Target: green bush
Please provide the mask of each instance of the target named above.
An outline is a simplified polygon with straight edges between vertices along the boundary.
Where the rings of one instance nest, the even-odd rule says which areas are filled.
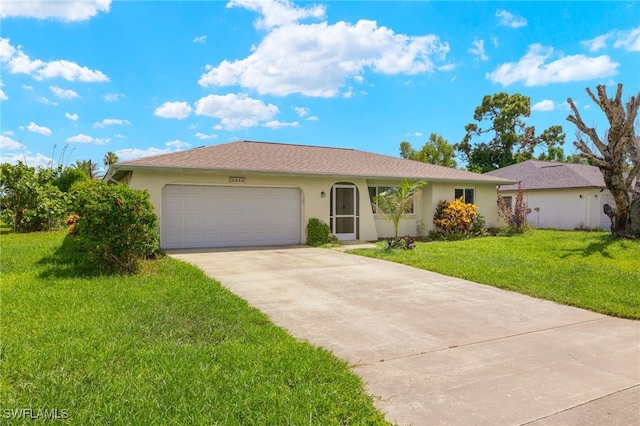
[[[28,232],[48,230],[54,229],[61,225],[69,205],[69,198],[54,183],[59,170],[52,169],[32,168],[19,161],[17,165],[5,164],[0,165],[0,219],[8,225],[12,227],[15,232]]]
[[[332,233],[330,228],[327,224],[316,218],[311,218],[307,225],[307,244],[315,247],[327,244],[337,244],[338,240]]]
[[[157,218],[153,211],[148,192],[135,190],[123,185],[110,185],[100,181],[87,181],[76,184],[73,189],[75,211],[80,217],[77,223],[76,231],[80,244],[95,256],[96,261],[103,267],[121,273],[132,273],[137,271],[142,259],[156,252],[158,248]]]

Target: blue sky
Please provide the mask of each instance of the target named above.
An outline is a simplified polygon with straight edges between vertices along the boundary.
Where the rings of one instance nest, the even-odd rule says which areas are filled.
[[[626,97],[640,91],[640,2],[400,2],[358,1],[292,2],[283,0],[181,1],[54,1],[50,2],[1,0],[0,56],[1,162],[24,161],[33,166],[72,164],[78,159],[91,159],[101,164],[106,151],[115,151],[122,160],[244,139],[354,148],[397,157],[401,140],[420,148],[432,132],[441,135],[451,143],[459,142],[484,95],[500,92],[520,93],[530,97],[533,111],[527,122],[540,132],[552,124],[562,124],[568,137],[564,150],[571,154],[575,127],[566,121],[568,96],[575,100],[586,122],[606,130],[606,118],[587,96],[585,88],[607,83],[613,96],[615,83],[624,83]]]

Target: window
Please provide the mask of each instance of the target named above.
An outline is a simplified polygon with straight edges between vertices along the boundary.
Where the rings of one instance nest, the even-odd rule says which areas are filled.
[[[475,204],[475,190],[472,188],[456,188],[455,191],[455,197],[453,198],[457,199],[462,198],[465,203],[474,204]]]
[[[504,202],[507,208],[511,209],[512,207],[513,197],[511,196],[507,196],[503,197]]]
[[[380,186],[376,187],[368,187],[369,194],[371,202],[372,210],[373,214],[381,214],[373,200],[375,196],[380,194],[393,188],[388,186]],[[408,214],[415,214],[415,198],[414,201],[409,208],[405,213]]]

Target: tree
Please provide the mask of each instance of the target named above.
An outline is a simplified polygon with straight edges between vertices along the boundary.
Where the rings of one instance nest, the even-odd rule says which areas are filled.
[[[117,163],[119,160],[118,155],[111,151],[108,151],[106,155],[104,156],[103,161],[104,165],[107,166],[107,167]]]
[[[90,179],[97,179],[99,176],[97,170],[98,164],[89,160],[76,160],[75,167],[80,170],[84,171]]]
[[[523,119],[530,116],[530,98],[520,94],[511,95],[502,92],[492,95],[486,95],[483,99],[482,104],[475,109],[474,118],[478,123],[470,123],[465,126],[466,134],[462,141],[455,145],[456,149],[467,163],[469,170],[477,172],[487,172],[533,158],[534,150],[538,148],[552,148],[563,144],[565,136],[561,126],[551,126],[536,137],[534,126],[527,126]],[[481,136],[491,133],[494,135],[488,142],[471,144],[472,137]],[[482,122],[491,123],[486,127],[479,127]]]
[[[589,88],[585,88],[590,97],[606,116],[610,126],[601,140],[594,127],[588,127],[584,122],[573,100],[569,97],[567,101],[573,113],[566,118],[578,128],[577,139],[574,144],[582,157],[586,158],[599,168],[603,175],[604,180],[615,201],[615,208],[605,203],[604,211],[612,219],[612,234],[621,237],[640,237],[640,186],[633,187],[634,180],[638,177],[640,170],[640,137],[636,132],[636,119],[640,103],[640,93],[636,96],[631,96],[625,105],[622,101],[623,85],[618,83],[615,98],[608,98],[605,85],[597,85],[597,97]]]
[[[400,147],[400,154],[402,158],[419,161],[426,163],[455,168],[458,164],[455,160],[455,151],[454,146],[450,144],[441,136],[435,133],[431,133],[428,141],[423,146],[420,151],[416,151],[409,142],[401,142]]]
[[[377,208],[394,227],[394,239],[398,241],[398,232],[399,222],[401,218],[405,217],[407,213],[411,211],[414,200],[419,195],[421,188],[427,183],[423,181],[417,181],[405,180],[399,185],[375,196],[373,200]]]

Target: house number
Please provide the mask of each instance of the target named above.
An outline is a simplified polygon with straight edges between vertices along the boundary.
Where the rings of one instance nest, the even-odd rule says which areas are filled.
[[[244,183],[246,182],[246,178],[244,177],[229,177],[229,182],[232,183]]]

